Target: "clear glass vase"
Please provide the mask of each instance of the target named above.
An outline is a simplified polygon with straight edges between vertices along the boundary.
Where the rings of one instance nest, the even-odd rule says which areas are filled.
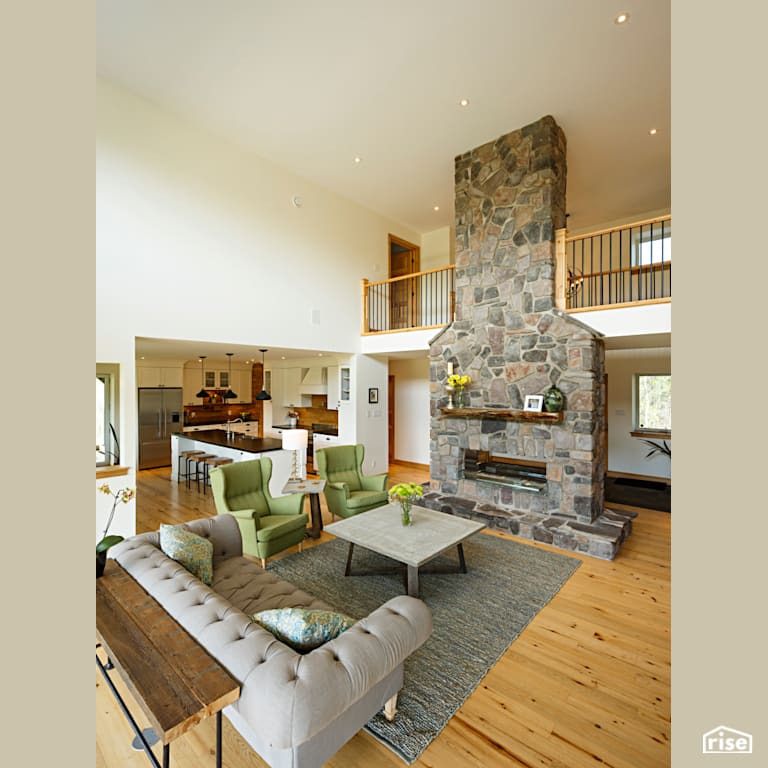
[[[413,520],[411,515],[412,499],[401,499],[399,502],[401,509],[401,521],[403,526],[408,526],[412,524]]]

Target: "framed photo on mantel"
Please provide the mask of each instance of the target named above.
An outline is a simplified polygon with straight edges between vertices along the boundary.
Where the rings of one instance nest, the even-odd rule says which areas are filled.
[[[523,410],[527,412],[541,412],[543,407],[543,395],[527,395],[525,397]]]

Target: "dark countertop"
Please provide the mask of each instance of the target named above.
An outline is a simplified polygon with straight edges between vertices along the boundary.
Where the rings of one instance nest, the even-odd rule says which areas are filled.
[[[252,453],[260,453],[282,449],[282,441],[274,438],[260,438],[237,434],[233,434],[228,438],[225,430],[203,430],[184,433],[178,432],[174,433],[178,438],[205,443],[215,446],[231,448]]]

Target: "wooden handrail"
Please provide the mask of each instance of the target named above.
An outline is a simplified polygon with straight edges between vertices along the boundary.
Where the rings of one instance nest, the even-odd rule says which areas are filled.
[[[640,227],[665,221],[671,221],[671,214],[651,218],[592,232],[566,237],[565,242],[569,243],[580,240],[621,231],[638,228]]]
[[[571,282],[579,281],[579,280],[630,272],[635,273],[654,272],[663,269],[671,269],[671,261],[664,261],[664,262],[651,265],[637,265],[629,267],[624,267],[620,269],[603,270],[602,272],[595,272],[575,275]]]
[[[404,280],[411,279],[438,272],[448,270],[455,270],[455,265],[448,265],[428,270],[406,274],[406,275],[375,282],[366,282],[368,288],[381,285],[389,284]]]

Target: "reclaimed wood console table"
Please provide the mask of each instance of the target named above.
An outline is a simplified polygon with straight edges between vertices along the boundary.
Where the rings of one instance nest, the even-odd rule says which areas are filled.
[[[221,768],[222,709],[240,698],[240,684],[201,646],[114,560],[108,560],[104,575],[96,580],[96,609],[97,649],[101,646],[108,656],[106,664],[96,655],[96,663],[154,767],[160,768],[160,764],[109,675],[112,668],[117,670],[150,722],[163,747],[162,768],[169,768],[171,742],[209,716],[216,714],[216,767]]]

